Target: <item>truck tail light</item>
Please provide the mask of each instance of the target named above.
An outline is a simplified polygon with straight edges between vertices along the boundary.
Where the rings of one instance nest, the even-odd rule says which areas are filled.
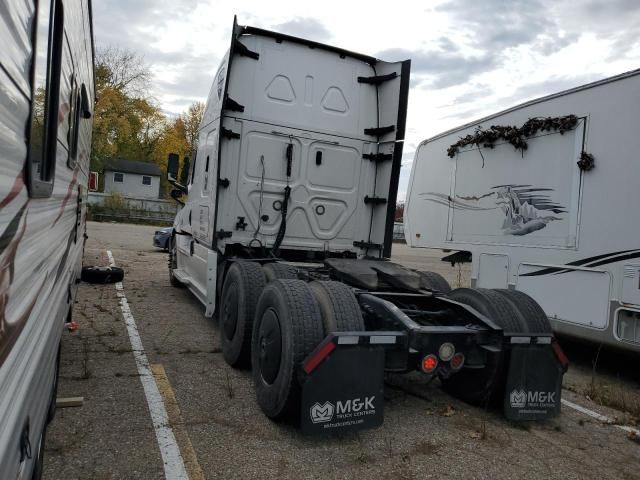
[[[432,354],[428,354],[430,355],[425,356],[422,361],[422,369],[424,373],[433,373],[437,367],[438,365],[438,360],[436,356]]]
[[[455,353],[451,359],[450,364],[452,370],[459,370],[464,364],[465,358],[463,353],[459,352]]]

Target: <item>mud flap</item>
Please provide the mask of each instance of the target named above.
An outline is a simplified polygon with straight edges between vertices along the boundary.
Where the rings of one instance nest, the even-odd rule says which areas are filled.
[[[330,336],[306,359],[303,365],[301,382],[302,386],[301,418],[300,425],[304,434],[333,434],[375,428],[382,425],[384,417],[384,366],[386,345],[375,344],[368,335],[346,337],[342,338],[349,338],[355,343],[349,344],[337,342],[339,337]],[[389,340],[395,336],[387,336]]]
[[[504,410],[506,418],[513,420],[542,420],[556,416],[560,413],[562,379],[567,367],[560,363],[550,343],[550,337],[512,337],[511,341],[510,362],[505,388]]]

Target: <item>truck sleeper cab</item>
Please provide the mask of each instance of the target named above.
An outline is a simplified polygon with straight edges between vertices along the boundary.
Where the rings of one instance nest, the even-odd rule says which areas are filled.
[[[187,185],[177,184],[179,159],[170,154],[167,174],[176,187],[172,197],[189,196],[175,220],[169,255],[169,274],[172,285],[188,287],[205,306],[206,316],[217,314],[224,358],[232,367],[252,367],[258,404],[270,418],[295,417],[308,434],[369,428],[383,423],[383,371],[406,372],[416,370],[441,378],[449,391],[478,404],[501,399],[507,384],[517,395],[534,387],[553,392],[557,400],[535,409],[523,405],[511,407],[513,418],[539,418],[558,413],[559,387],[564,367],[547,324],[523,306],[527,302],[496,291],[452,290],[443,278],[431,272],[415,272],[389,262],[408,95],[410,61],[390,63],[367,56],[262,29],[240,26],[234,21],[230,50],[217,71],[205,111]],[[533,364],[534,356],[541,374],[529,377]]]

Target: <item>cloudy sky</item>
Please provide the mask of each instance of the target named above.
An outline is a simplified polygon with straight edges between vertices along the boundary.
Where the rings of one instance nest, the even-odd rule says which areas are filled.
[[[413,2],[303,1],[129,0],[94,0],[95,37],[97,46],[116,46],[130,49],[142,55],[154,74],[152,94],[167,114],[178,114],[196,100],[205,100],[218,64],[229,45],[233,14],[237,15],[239,23],[284,32],[389,60],[412,59],[407,135],[399,196],[404,198],[412,157],[419,142],[447,129],[530,99],[640,67],[640,0],[450,0]]]

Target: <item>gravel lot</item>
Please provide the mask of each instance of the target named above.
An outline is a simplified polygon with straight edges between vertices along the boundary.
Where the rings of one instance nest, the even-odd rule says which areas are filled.
[[[85,264],[108,264],[106,250],[111,250],[117,264],[125,268],[124,292],[138,327],[147,356],[157,372],[169,418],[191,479],[274,478],[379,478],[408,479],[443,478],[514,479],[534,478],[582,479],[587,478],[640,479],[640,444],[621,430],[564,407],[559,418],[542,424],[514,425],[502,419],[498,413],[470,407],[442,393],[436,381],[427,386],[420,375],[390,377],[385,391],[385,423],[380,429],[334,438],[306,438],[290,426],[274,423],[262,415],[255,401],[250,372],[230,369],[221,357],[216,322],[203,316],[204,309],[188,291],[169,286],[166,254],[150,246],[154,227],[89,222]],[[82,285],[73,313],[80,330],[64,334],[59,397],[84,396],[83,407],[59,409],[48,433],[45,466],[45,479],[149,479],[164,478],[163,464],[114,285]],[[588,401],[582,389],[592,377],[586,347],[573,346],[581,362],[565,379],[564,398],[625,422],[631,420],[628,415]],[[412,267],[441,271],[455,286],[468,283],[469,269],[453,270],[439,260],[441,252],[414,252],[399,244],[394,247],[394,259]],[[615,364],[597,381],[616,380],[631,400],[638,391],[637,367],[618,377]]]

